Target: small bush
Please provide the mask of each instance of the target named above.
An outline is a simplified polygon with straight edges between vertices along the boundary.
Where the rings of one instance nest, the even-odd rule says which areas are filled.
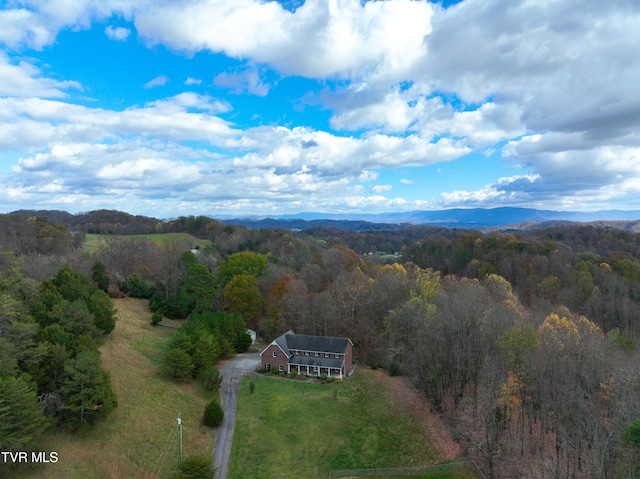
[[[213,475],[214,471],[211,467],[211,458],[207,455],[190,455],[185,458],[183,462],[179,466],[179,472],[176,479],[210,479]]]
[[[159,324],[162,320],[164,315],[163,314],[162,310],[158,310],[153,313],[151,321],[151,324],[155,326],[155,325]]]
[[[204,411],[203,424],[210,427],[218,427],[223,421],[224,417],[224,413],[220,404],[216,398],[207,404]]]
[[[395,363],[391,362],[386,365],[385,368],[390,376],[396,376],[400,375],[400,371],[398,365]]]

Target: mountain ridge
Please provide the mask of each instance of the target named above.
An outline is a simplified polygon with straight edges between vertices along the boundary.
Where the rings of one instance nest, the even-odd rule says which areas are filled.
[[[237,224],[252,228],[264,228],[305,229],[319,227],[364,230],[396,229],[413,225],[451,228],[488,230],[497,229],[513,229],[520,230],[537,229],[547,226],[556,226],[566,223],[588,223],[604,227],[609,226],[636,232],[640,232],[640,210],[602,210],[589,212],[542,210],[530,208],[501,207],[489,209],[482,208],[435,210],[418,210],[403,212],[371,213],[333,213],[303,212],[294,214],[274,215],[254,215],[241,217],[208,215],[204,214],[198,216],[211,218],[225,224]],[[71,224],[117,218],[119,222],[123,224],[133,221],[148,221],[153,226],[153,221],[170,221],[112,210],[99,210],[74,214],[58,210],[19,210],[7,214],[25,216],[40,216],[60,224]]]

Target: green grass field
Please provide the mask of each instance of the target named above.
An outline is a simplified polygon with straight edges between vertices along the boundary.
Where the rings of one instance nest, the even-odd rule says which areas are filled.
[[[107,337],[101,351],[103,365],[110,373],[113,387],[118,399],[118,407],[112,414],[92,428],[76,433],[53,431],[45,434],[42,451],[57,451],[59,459],[57,463],[43,465],[27,474],[22,474],[20,478],[67,479],[118,479],[122,478],[163,479],[171,478],[179,461],[177,426],[177,417],[180,413],[183,420],[184,455],[211,454],[215,431],[200,424],[205,405],[216,393],[205,393],[195,383],[180,385],[165,381],[157,376],[157,363],[170,336],[176,333],[174,329],[151,326],[147,300],[127,299],[116,300],[118,319],[115,330]]]
[[[186,233],[166,233],[162,234],[152,234],[130,235],[126,236],[118,235],[86,234],[84,243],[83,244],[83,251],[86,253],[91,253],[98,249],[103,242],[115,238],[139,238],[148,240],[156,243],[161,246],[165,244],[169,241],[178,241],[183,243],[188,247],[194,247],[198,245],[203,246],[211,244],[211,241],[196,238]]]
[[[429,431],[411,412],[393,403],[387,387],[370,371],[360,368],[355,375],[340,384],[325,385],[266,377],[247,378],[243,380],[238,406],[236,427],[229,469],[228,479],[313,478],[327,479],[331,471],[371,468],[418,467],[433,464],[438,454],[431,442]],[[474,478],[473,473],[462,475],[438,476],[416,476],[426,478]],[[255,384],[254,394],[249,393],[249,381]]]

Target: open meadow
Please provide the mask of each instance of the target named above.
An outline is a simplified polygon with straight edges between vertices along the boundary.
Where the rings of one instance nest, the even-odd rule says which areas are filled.
[[[157,375],[157,367],[164,347],[175,329],[151,326],[147,300],[126,298],[115,300],[115,305],[118,310],[118,320],[114,331],[105,338],[105,343],[100,349],[103,363],[111,376],[113,388],[118,400],[118,408],[103,421],[90,428],[74,433],[55,431],[45,435],[44,450],[58,452],[58,462],[44,465],[29,473],[21,476],[26,478],[107,479],[135,478],[140,479],[171,478],[179,461],[179,444],[177,432],[177,418],[180,413],[183,421],[184,454],[211,454],[215,430],[202,426],[200,422],[205,405],[215,393],[205,393],[195,383],[180,385],[168,382]]]
[[[143,239],[154,242],[160,246],[163,246],[171,241],[178,242],[189,247],[202,246],[210,245],[212,241],[197,238],[187,233],[163,233],[161,234],[151,234],[129,235],[124,236],[120,235],[90,234],[85,234],[85,240],[82,247],[84,252],[92,253],[98,249],[103,242],[116,238],[136,238]]]
[[[446,459],[454,459],[441,450],[433,432],[417,411],[413,410],[405,403],[397,400],[397,395],[376,372],[360,367],[354,376],[345,380],[340,384],[321,384],[276,378],[269,376],[244,378],[241,388],[234,439],[229,468],[228,479],[255,479],[286,478],[327,479],[331,471],[361,469],[403,467],[413,468],[434,465]],[[472,471],[466,470],[434,474],[421,474],[412,477],[469,479],[476,477]],[[249,391],[251,382],[255,391]]]

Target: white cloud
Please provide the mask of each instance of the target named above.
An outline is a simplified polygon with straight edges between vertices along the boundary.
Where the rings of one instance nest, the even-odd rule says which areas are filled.
[[[214,84],[220,87],[231,89],[234,93],[238,94],[246,92],[258,96],[266,96],[271,88],[261,80],[258,70],[254,67],[250,67],[240,72],[232,73],[223,72],[217,75],[213,80]]]
[[[33,96],[53,98],[58,98],[67,96],[66,90],[72,89],[77,90],[82,90],[80,83],[73,81],[58,81],[48,78],[42,77],[39,69],[31,63],[25,62],[12,62],[4,52],[0,51],[0,95],[5,96],[16,96],[20,97]]]
[[[109,39],[117,41],[126,41],[131,32],[129,29],[121,27],[114,27],[110,25],[105,28],[105,33]]]
[[[190,52],[205,50],[223,52],[232,57],[250,59],[256,62],[269,64],[284,73],[311,77],[348,76],[359,75],[365,70],[397,75],[400,70],[408,68],[423,53],[421,46],[425,34],[429,33],[432,8],[430,3],[405,0],[362,3],[358,0],[308,0],[293,13],[283,8],[276,2],[258,2],[250,0],[220,0],[210,1],[196,0],[187,5],[170,4],[138,14],[135,22],[139,33],[152,43],[159,43]]]
[[[414,136],[404,138],[379,134],[361,138],[342,136],[307,128],[261,127],[241,131],[216,115],[229,109],[229,105],[195,93],[184,93],[179,95],[121,111],[92,108],[52,100],[8,98],[0,99],[0,117],[11,121],[0,121],[0,150],[21,152],[22,157],[4,181],[8,190],[31,204],[61,205],[75,194],[78,200],[74,207],[85,209],[82,205],[92,197],[100,202],[127,196],[131,202],[122,206],[128,211],[145,202],[157,202],[159,195],[169,203],[180,200],[182,205],[221,205],[247,198],[273,208],[283,204],[315,209],[346,201],[379,207],[391,206],[402,208],[416,205],[401,198],[389,199],[377,196],[363,197],[358,184],[377,182],[377,168],[424,164],[464,155],[467,150],[446,139],[433,144]],[[372,191],[377,194],[389,191],[391,186],[372,184]],[[220,153],[219,149],[231,147],[239,154]],[[44,186],[55,184],[55,190],[44,194]]]
[[[54,43],[59,30],[66,28],[80,29],[89,27],[93,20],[109,18],[114,13],[128,19],[133,13],[153,6],[153,0],[22,0],[18,2],[8,2],[4,9],[0,11],[0,42],[12,48],[17,48],[25,45],[36,50],[41,50],[46,46]]]
[[[155,88],[153,87],[163,86],[170,81],[169,77],[166,75],[162,74],[154,78],[145,84],[144,83],[144,88],[146,89]]]
[[[189,77],[188,76],[184,83],[186,85],[200,85],[202,82],[202,80],[197,78]]]
[[[200,141],[221,147],[240,140],[241,132],[233,128],[231,124],[215,115],[229,110],[228,105],[204,96],[187,92],[164,100],[150,103],[141,107],[130,108],[121,112],[74,105],[52,100],[7,98],[0,98],[0,149],[29,150],[46,147],[50,142],[69,143],[79,143],[113,141],[133,135],[142,138],[164,141]]]

